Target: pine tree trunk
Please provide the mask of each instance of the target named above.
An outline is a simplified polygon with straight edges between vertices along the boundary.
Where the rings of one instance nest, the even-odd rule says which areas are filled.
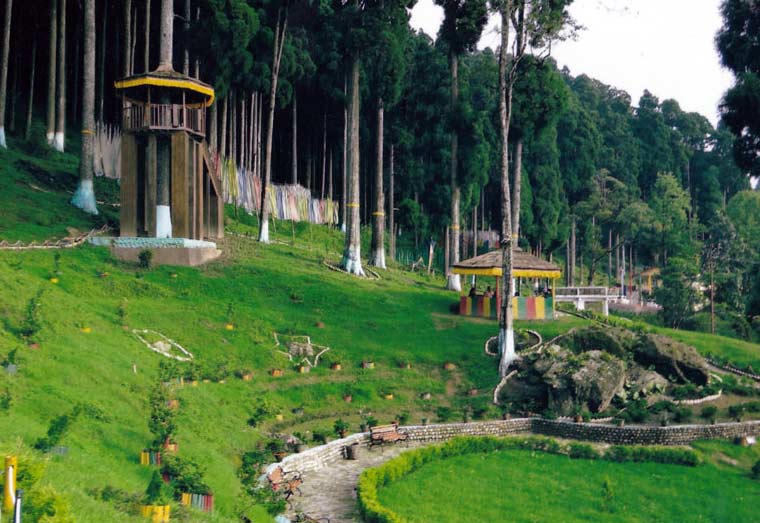
[[[382,97],[378,98],[377,117],[377,137],[376,142],[377,146],[376,157],[375,182],[375,209],[373,213],[372,250],[369,265],[382,269],[386,268],[384,241],[385,213],[385,201],[383,187],[383,158],[384,136],[384,105]]]
[[[502,225],[501,236],[502,258],[501,307],[499,320],[500,324],[498,343],[500,356],[499,371],[500,378],[506,376],[509,366],[516,357],[515,353],[512,298],[514,291],[512,259],[513,243],[512,218],[512,209],[510,188],[508,151],[509,133],[512,105],[512,82],[507,77],[507,67],[509,43],[509,28],[511,8],[512,4],[511,0],[505,0],[501,8],[501,42],[499,68],[499,107],[501,134],[501,193],[502,199],[501,203]]]
[[[174,8],[172,0],[162,0],[161,7],[161,24],[160,26],[161,40],[159,62],[157,70],[166,71],[173,71],[173,34]],[[127,0],[129,3],[131,0]]]
[[[342,232],[346,233],[347,217],[347,175],[348,169],[347,165],[348,131],[348,113],[347,94],[347,80],[345,76],[344,77],[344,106],[343,146],[342,155],[342,177],[341,208],[341,228]]]
[[[471,228],[472,230],[472,256],[475,257],[477,256],[478,233],[477,226],[477,212],[478,210],[477,205],[473,207]]]
[[[150,36],[151,14],[151,0],[145,0],[144,31],[143,67],[143,72],[150,72]]]
[[[31,66],[30,74],[29,87],[28,102],[24,137],[27,141],[30,139],[33,115],[34,99],[35,76],[36,70],[37,40],[36,34],[33,38],[33,42]]]
[[[7,91],[7,84],[10,38],[12,10],[12,0],[7,0],[5,8],[3,31],[2,62],[0,65],[0,147],[7,148],[4,125],[5,119],[5,111]]]
[[[346,199],[347,215],[345,246],[341,267],[349,273],[357,275],[364,276],[361,260],[360,215],[359,201],[360,197],[360,150],[359,145],[360,91],[360,57],[356,54],[351,57],[350,65],[351,77],[349,95],[348,126],[348,171],[349,175],[348,186],[348,195]]]
[[[49,53],[48,87],[47,110],[47,127],[46,136],[48,144],[53,146],[54,142],[55,128],[56,94],[56,78],[57,56],[57,8],[58,0],[50,0],[50,30]]]
[[[523,141],[521,137],[517,139],[514,159],[515,163],[514,170],[513,201],[512,200],[513,212],[513,236],[519,239],[520,227],[521,195],[522,165],[523,147]]]
[[[58,84],[57,93],[56,123],[53,148],[60,152],[64,152],[65,132],[66,84],[66,0],[60,0],[60,5],[58,11],[58,59],[57,80]]]
[[[13,80],[10,98],[11,103],[10,108],[9,122],[8,128],[11,133],[15,133],[16,112],[18,95],[18,78],[19,74],[18,59],[18,51],[17,47],[14,51],[14,54]]]
[[[159,137],[157,144],[157,163],[156,234],[158,238],[173,236],[173,228],[171,220],[171,198],[170,194],[171,160],[170,137]],[[173,0],[162,0],[161,4],[160,35],[160,53],[159,70],[172,70],[174,5]],[[166,97],[161,103],[170,103]]]
[[[217,140],[218,104],[215,99],[210,108],[210,117],[209,115],[210,124],[208,132],[209,148],[212,152],[217,152]]]
[[[298,140],[297,115],[297,95],[294,91],[293,99],[292,114],[292,151],[291,184],[296,185],[298,182],[298,156],[297,158],[298,146],[297,144]]]
[[[132,29],[130,39],[131,44],[130,53],[130,75],[134,74],[135,68],[136,43],[137,41],[137,8],[135,7],[132,13]]]
[[[324,112],[323,119],[323,130],[322,153],[322,169],[321,188],[320,186],[321,194],[321,200],[324,200],[325,196],[326,170],[327,139],[327,116]]]
[[[389,255],[392,261],[395,261],[396,255],[396,239],[395,220],[394,218],[395,212],[394,208],[395,204],[394,170],[394,146],[392,143],[390,147],[389,168],[389,249]]]
[[[183,71],[184,76],[190,76],[190,55],[189,51],[190,39],[190,22],[192,14],[191,13],[191,0],[185,0],[184,5],[183,42],[184,40]]]
[[[227,128],[228,112],[228,108],[229,92],[224,98],[224,102],[222,108],[221,133],[221,138],[219,150],[220,157],[223,159],[227,157]]]
[[[70,124],[75,125],[79,103],[79,90],[80,68],[80,63],[82,59],[82,55],[80,53],[80,36],[81,32],[75,24],[73,33],[75,42],[74,51],[74,70],[70,82],[70,86],[73,98],[69,112],[68,110]]]
[[[460,205],[461,193],[457,178],[458,162],[458,149],[459,145],[457,132],[454,128],[451,135],[450,148],[451,152],[450,161],[451,210],[450,243],[449,262],[446,289],[461,292],[461,280],[459,275],[451,273],[453,266],[459,262],[460,224]],[[451,108],[452,114],[457,106],[459,94],[458,77],[458,57],[453,51],[450,55],[451,99]]]
[[[131,75],[131,71],[130,67],[131,63],[131,51],[132,47],[131,42],[132,18],[132,0],[122,0],[123,18],[122,51],[122,77],[126,78]]]
[[[328,176],[328,198],[331,202],[333,199],[333,149],[331,146],[330,151],[329,159]]]
[[[99,65],[98,92],[98,112],[97,121],[103,124],[104,118],[105,66],[106,44],[107,40],[106,38],[108,11],[108,0],[103,3],[102,23],[101,27],[100,38],[101,42],[99,47],[100,51]]]
[[[267,205],[267,193],[271,178],[273,129],[276,104],[276,93],[283,47],[287,29],[288,15],[286,7],[283,13],[282,7],[278,12],[277,25],[273,42],[273,63],[270,87],[269,107],[264,172],[262,180],[260,219],[259,241],[263,243],[269,243],[269,211]],[[282,19],[282,27],[279,26]]]
[[[77,207],[90,214],[98,214],[93,186],[93,157],[95,120],[94,116],[95,86],[95,59],[96,45],[95,12],[95,0],[84,0],[83,82],[82,109],[81,120],[82,124],[81,137],[81,153],[79,169],[80,179],[78,188],[72,199],[72,203]]]

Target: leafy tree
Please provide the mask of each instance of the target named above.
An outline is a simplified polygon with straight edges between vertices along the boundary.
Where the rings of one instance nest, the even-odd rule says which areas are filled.
[[[698,300],[698,294],[694,287],[697,278],[698,268],[695,262],[688,258],[670,257],[661,274],[663,285],[654,291],[655,300],[662,308],[660,312],[663,322],[667,327],[678,328],[692,314]]]
[[[760,175],[760,38],[760,4],[754,1],[738,0],[722,0],[721,11],[724,25],[716,37],[716,41],[723,65],[734,73],[736,81],[734,86],[727,91],[720,107],[723,120],[735,135],[734,151],[737,164],[745,171],[755,176]]]
[[[687,254],[690,245],[688,221],[688,217],[690,210],[690,200],[688,195],[674,175],[670,173],[659,173],[651,192],[650,206],[654,214],[659,254],[666,263],[669,255],[677,256]]]
[[[444,19],[439,32],[439,37],[448,48],[451,84],[451,107],[450,111],[451,139],[450,159],[451,195],[451,212],[450,216],[451,246],[449,259],[450,267],[459,262],[460,212],[461,189],[458,177],[459,163],[459,130],[457,126],[461,112],[459,97],[459,62],[460,56],[474,49],[487,20],[487,0],[436,0],[437,4],[442,6],[444,11]],[[447,290],[461,291],[461,282],[458,274],[447,274]]]

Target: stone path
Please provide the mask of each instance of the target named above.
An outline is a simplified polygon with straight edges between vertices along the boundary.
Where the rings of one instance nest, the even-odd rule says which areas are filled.
[[[292,517],[298,513],[303,513],[313,518],[329,518],[330,523],[361,523],[357,503],[356,488],[359,475],[364,469],[377,466],[405,452],[421,445],[412,443],[407,446],[402,444],[370,450],[361,446],[358,460],[342,460],[333,462],[323,468],[303,474],[304,484],[300,487],[303,494],[292,497],[292,505],[288,511],[288,516]]]

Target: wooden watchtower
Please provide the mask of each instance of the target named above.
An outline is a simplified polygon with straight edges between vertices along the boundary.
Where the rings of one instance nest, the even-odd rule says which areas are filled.
[[[120,232],[121,237],[181,238],[215,240],[223,237],[223,207],[221,182],[212,172],[206,141],[206,109],[214,100],[214,91],[212,87],[200,81],[166,68],[160,68],[153,72],[132,76],[116,82],[115,86],[122,98],[122,153]]]

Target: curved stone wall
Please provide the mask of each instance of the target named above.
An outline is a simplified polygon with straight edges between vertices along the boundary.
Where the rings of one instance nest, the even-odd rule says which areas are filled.
[[[661,427],[655,426],[631,426],[621,427],[605,424],[579,423],[538,418],[520,418],[507,420],[406,426],[399,429],[408,432],[410,441],[415,443],[440,442],[459,436],[504,436],[529,433],[601,443],[628,445],[684,445],[699,439],[730,439],[747,436],[760,436],[760,420],[737,423],[725,423],[710,425],[682,425]],[[332,462],[342,458],[344,446],[355,444],[367,446],[369,438],[369,433],[359,433],[285,457],[282,462],[271,464],[267,467],[267,473],[281,465],[285,471],[295,470],[306,472],[321,468]]]

